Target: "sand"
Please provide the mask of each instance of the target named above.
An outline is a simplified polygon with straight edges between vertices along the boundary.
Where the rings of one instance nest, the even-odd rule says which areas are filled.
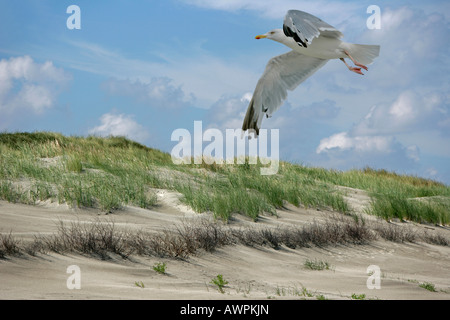
[[[260,247],[254,248],[241,245],[224,246],[211,253],[202,251],[184,260],[133,255],[128,259],[113,256],[107,261],[79,254],[64,255],[53,253],[34,256],[8,257],[0,261],[0,299],[92,299],[211,300],[316,299],[321,296],[330,299],[351,299],[353,295],[365,295],[365,299],[450,299],[450,247],[419,243],[397,243],[378,239],[367,245],[329,246],[325,248],[314,247],[297,249]],[[16,238],[31,239],[36,235],[48,235],[56,232],[58,221],[91,221],[96,218],[114,221],[116,226],[156,231],[175,225],[186,219],[197,219],[200,215],[179,203],[177,194],[164,190],[158,190],[159,207],[149,210],[131,207],[106,215],[96,210],[71,209],[64,205],[46,202],[31,206],[0,201],[0,233],[11,233]],[[238,215],[229,224],[233,226],[292,225],[320,221],[328,212],[288,206],[281,210],[277,210],[278,217],[264,216],[257,223]],[[367,283],[369,276],[367,269],[370,265],[377,265],[381,272],[379,289],[369,289]],[[347,196],[354,208],[363,208],[367,197],[362,191],[352,190]],[[315,259],[329,262],[330,270],[317,271],[308,269],[303,265],[305,261]],[[74,265],[79,267],[79,283],[80,288],[69,288],[67,282],[74,274],[68,272],[68,267]],[[220,273],[229,282],[222,294],[210,281]],[[151,268],[158,262],[166,263],[166,274],[159,274]],[[432,292],[418,286],[424,282],[434,283],[437,292]],[[449,229],[441,228],[448,238],[450,233]],[[433,229],[440,227],[422,226]]]

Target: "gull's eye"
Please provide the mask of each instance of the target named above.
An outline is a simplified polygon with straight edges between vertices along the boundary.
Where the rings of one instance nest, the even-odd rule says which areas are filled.
[[[276,33],[273,31],[270,32],[271,36],[272,35]]]

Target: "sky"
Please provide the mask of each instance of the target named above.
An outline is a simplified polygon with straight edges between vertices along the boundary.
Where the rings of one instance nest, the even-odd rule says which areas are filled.
[[[361,44],[376,44],[381,46],[380,55],[362,76],[349,71],[340,60],[332,60],[290,93],[283,106],[268,119],[263,120],[262,129],[279,129],[279,159],[310,166],[345,170],[369,167],[430,178],[450,185],[450,97],[449,93],[450,31],[450,3],[446,1],[381,1],[212,0],[143,0],[135,1],[113,0],[73,0],[69,1],[39,0],[0,0],[0,132],[35,131],[53,131],[68,135],[122,135],[151,147],[170,152],[178,142],[171,139],[173,131],[182,127],[193,133],[195,121],[202,121],[203,129],[214,128],[221,130],[240,128],[250,99],[257,82],[270,58],[291,50],[279,43],[269,40],[256,40],[254,36],[282,26],[284,15],[288,9],[302,10],[317,16],[344,33],[344,41]],[[373,4],[380,8],[379,29],[369,28],[367,22],[374,12],[366,10]],[[74,4],[80,9],[78,20],[73,20],[75,11],[67,9]],[[75,22],[79,22],[79,29],[70,27]]]

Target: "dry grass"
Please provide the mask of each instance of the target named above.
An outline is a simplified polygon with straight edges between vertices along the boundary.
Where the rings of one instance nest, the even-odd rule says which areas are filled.
[[[284,246],[293,249],[342,245],[365,245],[380,238],[387,241],[400,242],[423,242],[446,246],[450,245],[450,240],[437,233],[429,231],[418,233],[408,226],[396,226],[388,223],[374,222],[367,223],[363,220],[341,215],[335,215],[322,222],[314,222],[300,226],[274,227],[267,226],[256,228],[233,227],[220,221],[201,218],[190,221],[184,221],[180,224],[172,228],[157,232],[149,232],[121,229],[116,227],[113,221],[109,220],[105,221],[95,220],[91,222],[74,222],[67,224],[61,221],[58,225],[58,232],[52,235],[36,237],[33,241],[24,242],[8,234],[0,234],[0,257],[43,254],[54,252],[62,254],[71,253],[83,254],[102,259],[108,259],[112,256],[116,256],[126,259],[131,255],[153,256],[157,257],[185,259],[200,252],[213,252],[218,248],[229,245],[242,245],[254,247],[269,247],[275,249],[279,249]]]

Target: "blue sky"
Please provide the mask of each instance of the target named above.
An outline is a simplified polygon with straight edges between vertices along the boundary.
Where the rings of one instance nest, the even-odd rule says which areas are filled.
[[[341,61],[331,61],[289,95],[285,104],[269,119],[264,119],[262,128],[280,129],[280,159],[316,166],[343,170],[368,166],[435,179],[450,184],[450,98],[449,94],[450,8],[448,1],[386,1],[204,0],[76,1],[32,0],[0,1],[0,131],[56,131],[68,135],[125,135],[144,144],[169,152],[177,144],[171,140],[171,133],[178,128],[193,130],[194,120],[202,120],[204,128],[232,129],[240,128],[250,96],[269,59],[290,49],[270,40],[255,40],[254,36],[282,26],[283,16],[288,9],[300,9],[316,15],[343,32],[345,41],[363,44],[380,44],[380,56],[363,76],[348,71]],[[65,24],[70,15],[65,10],[73,3],[81,8],[81,30],[69,30]],[[366,21],[370,15],[366,11],[370,4],[381,8],[381,26],[379,30],[367,28]]]

